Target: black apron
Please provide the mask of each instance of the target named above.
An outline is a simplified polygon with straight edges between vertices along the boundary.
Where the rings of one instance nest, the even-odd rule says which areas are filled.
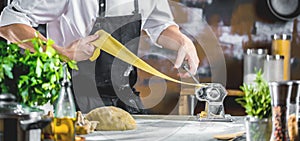
[[[146,113],[143,107],[143,105],[140,99],[139,94],[133,87],[136,82],[137,78],[137,69],[131,65],[126,63],[103,51],[102,50],[100,55],[96,61],[95,66],[95,83],[100,97],[102,101],[105,106],[114,106],[119,107],[133,114],[144,114]],[[133,11],[133,15],[120,16],[114,17],[105,17],[105,0],[99,0],[99,15],[90,34],[94,34],[98,30],[102,29],[110,34],[121,43],[126,46],[129,50],[135,54],[137,54],[141,29],[141,13],[139,15],[138,0],[134,0],[134,4],[135,10]],[[78,97],[76,97],[76,101],[79,101]],[[98,107],[92,105],[89,107]],[[94,69],[92,68],[84,68],[87,69]]]

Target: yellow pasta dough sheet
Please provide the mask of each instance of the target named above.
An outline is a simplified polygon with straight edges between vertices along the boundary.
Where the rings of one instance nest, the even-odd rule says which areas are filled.
[[[129,50],[122,44],[114,38],[108,33],[103,30],[100,30],[95,33],[99,35],[99,37],[96,41],[92,42],[92,44],[97,47],[96,48],[93,55],[90,59],[90,61],[94,61],[99,57],[101,50],[106,52],[125,62],[126,62],[142,70],[151,74],[162,78],[170,81],[186,85],[201,87],[205,85],[203,84],[198,84],[185,82],[177,80],[166,75],[160,72],[154,68],[138,57],[133,53]]]

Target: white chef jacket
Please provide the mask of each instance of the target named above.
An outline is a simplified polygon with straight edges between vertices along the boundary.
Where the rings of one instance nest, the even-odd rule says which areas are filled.
[[[55,41],[59,46],[67,46],[73,41],[82,37],[86,37],[91,31],[97,16],[98,16],[99,5],[98,0],[13,0],[11,4],[6,7],[2,12],[0,18],[0,26],[3,26],[16,23],[20,23],[35,27],[39,24],[47,24],[47,36]],[[139,0],[139,11],[142,16],[142,28],[150,37],[153,42],[156,43],[158,37],[162,31],[171,25],[176,25],[173,20],[173,17],[167,0]],[[105,17],[109,17],[127,15],[132,15],[132,11],[134,11],[134,0],[106,0],[106,13]]]

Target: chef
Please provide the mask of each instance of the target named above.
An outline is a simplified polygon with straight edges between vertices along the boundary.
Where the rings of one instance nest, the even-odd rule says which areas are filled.
[[[87,112],[93,108],[105,105],[110,105],[120,107],[131,113],[144,113],[143,107],[139,97],[139,93],[133,87],[136,81],[137,75],[136,68],[115,58],[109,54],[102,52],[99,57],[95,62],[85,61],[91,57],[96,48],[90,43],[100,38],[94,34],[97,30],[102,29],[109,33],[131,51],[137,55],[140,34],[142,30],[146,32],[152,42],[158,46],[177,51],[177,57],[174,67],[179,68],[184,60],[188,62],[191,72],[195,75],[199,62],[195,47],[190,39],[179,31],[178,26],[174,23],[172,14],[167,0],[13,0],[11,4],[6,7],[1,14],[0,21],[0,36],[11,42],[15,42],[34,37],[36,32],[35,28],[40,24],[47,24],[47,38],[42,35],[38,35],[44,40],[51,37],[56,43],[53,47],[60,53],[74,60],[79,61],[79,71],[74,73],[73,78],[73,83],[74,93],[78,109]],[[23,48],[33,50],[32,44],[29,43],[20,45]],[[178,74],[184,77],[188,77],[188,73]]]

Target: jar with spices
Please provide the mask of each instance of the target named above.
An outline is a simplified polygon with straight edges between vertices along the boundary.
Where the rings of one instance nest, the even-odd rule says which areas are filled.
[[[284,80],[290,80],[290,67],[291,49],[291,35],[283,34],[275,34],[271,36],[272,40],[272,54],[274,55],[278,54],[284,56]]]
[[[289,100],[288,107],[287,120],[288,124],[287,124],[290,141],[297,141],[299,140],[298,129],[298,111],[299,93],[300,81],[293,81],[293,83],[290,97],[287,99]]]
[[[289,137],[287,125],[288,104],[288,100],[290,97],[292,89],[293,82],[289,81],[283,81],[285,82],[280,81],[282,82],[270,82],[269,85],[270,93],[271,97],[272,111],[272,131],[271,140],[274,141],[289,141]]]
[[[296,117],[297,115],[297,126],[298,130],[297,134],[298,136],[298,140],[300,140],[300,80],[295,80],[294,83],[294,91],[297,91],[297,97],[296,101],[297,105],[296,111],[297,111]]]

